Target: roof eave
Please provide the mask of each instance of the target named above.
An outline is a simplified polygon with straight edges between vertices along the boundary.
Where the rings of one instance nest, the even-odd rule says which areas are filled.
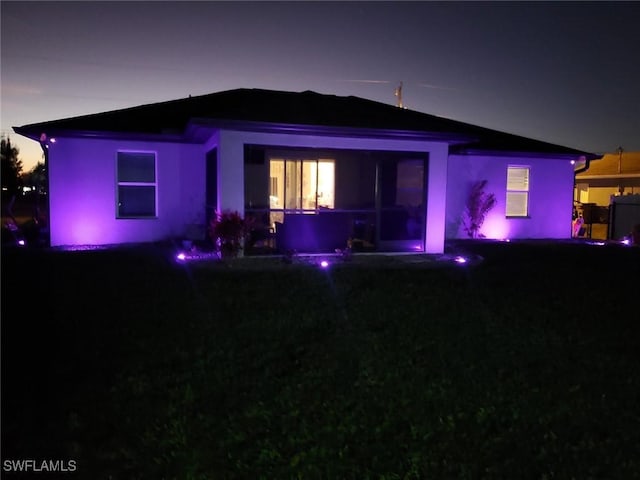
[[[334,126],[291,124],[248,121],[225,120],[204,118],[195,118],[190,120],[183,132],[132,132],[110,131],[76,130],[53,128],[32,128],[36,126],[14,127],[14,132],[38,142],[44,132],[48,137],[91,138],[116,139],[189,143],[204,143],[217,130],[229,130],[264,133],[273,133],[296,135],[313,135],[343,137],[388,139],[441,142],[451,145],[459,145],[476,141],[475,138],[455,133],[406,130],[380,129]]]
[[[196,143],[190,141],[183,133],[169,132],[156,133],[144,132],[95,131],[89,130],[80,130],[58,129],[54,128],[48,129],[41,129],[41,131],[19,127],[12,127],[16,133],[38,142],[42,134],[46,134],[47,138],[89,138],[112,139],[118,139],[144,141],[177,142],[182,143]]]
[[[369,128],[342,126],[333,126],[310,124],[297,124],[266,122],[229,120],[224,119],[194,118],[189,123],[186,129],[187,134],[198,127],[208,127],[213,129],[285,134],[300,135],[313,135],[343,137],[392,139],[445,142],[451,145],[464,144],[477,140],[466,135],[446,132],[435,132],[412,130]]]
[[[550,151],[529,151],[507,150],[486,149],[478,148],[462,148],[451,153],[462,155],[487,155],[499,157],[511,157],[534,158],[562,159],[573,160],[577,160],[583,157],[588,160],[599,159],[601,156],[587,152],[577,151],[579,150],[573,151],[556,152]]]

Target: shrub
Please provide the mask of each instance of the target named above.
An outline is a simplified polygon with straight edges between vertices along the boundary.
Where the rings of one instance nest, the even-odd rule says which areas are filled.
[[[222,254],[230,256],[237,256],[239,252],[243,247],[244,240],[249,230],[248,222],[236,211],[231,211],[227,210],[222,212],[216,212],[216,215],[211,219],[209,227],[209,235]]]
[[[494,193],[487,194],[485,190],[488,180],[482,180],[473,184],[467,200],[466,205],[464,228],[470,238],[474,238],[485,237],[479,232],[489,211],[494,208],[497,202]]]

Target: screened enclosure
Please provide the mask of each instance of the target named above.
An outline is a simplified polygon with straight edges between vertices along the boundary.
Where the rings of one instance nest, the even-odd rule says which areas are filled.
[[[420,251],[424,250],[427,154],[414,152],[300,149],[247,146],[245,150],[245,214],[252,224],[252,231],[246,250],[247,254],[295,251],[306,252],[329,252],[350,247],[355,251],[374,251],[395,250]]]

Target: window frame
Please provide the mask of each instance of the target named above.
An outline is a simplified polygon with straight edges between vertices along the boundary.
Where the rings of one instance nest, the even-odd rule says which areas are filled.
[[[273,161],[283,163],[283,185],[277,184],[278,192],[283,199],[282,208],[273,208],[270,201],[269,211],[274,212],[309,214],[314,214],[324,209],[331,210],[335,210],[335,170],[336,160],[334,156],[324,154],[317,152],[310,154],[305,152],[303,153],[295,151],[272,151],[267,153],[266,158],[270,168]],[[318,190],[320,177],[320,163],[331,163],[333,172],[333,183],[332,187],[333,193],[333,206],[329,207],[321,207],[319,204]],[[313,208],[304,208],[304,189],[303,185],[304,167],[305,164],[313,164],[315,169],[315,183],[313,190],[315,199]],[[295,197],[289,197],[287,196],[291,187],[287,185],[289,174],[289,165],[293,164],[296,171],[296,181],[299,185],[294,189],[296,193]],[[273,192],[273,178],[269,172],[269,195],[271,196]],[[295,206],[292,206],[289,200],[294,198]]]
[[[531,173],[531,165],[507,165],[506,187],[505,202],[505,214],[506,218],[530,218],[530,195]],[[525,199],[525,214],[517,214],[509,213],[508,209],[510,204],[509,199],[511,194],[519,195],[517,196],[523,195]],[[509,181],[510,175],[510,171],[515,169],[526,170],[526,177],[524,183],[526,184],[521,188],[515,188],[511,186]]]
[[[116,152],[115,165],[115,179],[116,189],[115,196],[116,220],[143,219],[158,219],[158,171],[157,152],[149,150],[135,150],[123,149]],[[123,187],[153,187],[153,199],[154,197],[153,213],[138,215],[123,215],[120,211],[120,189]],[[119,177],[120,172],[119,167],[120,155],[133,154],[153,156],[153,181],[121,181]]]

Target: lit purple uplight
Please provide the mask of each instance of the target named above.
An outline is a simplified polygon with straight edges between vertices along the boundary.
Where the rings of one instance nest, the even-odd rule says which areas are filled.
[[[459,264],[463,264],[467,263],[467,259],[465,257],[461,256],[456,256],[454,259],[455,262]]]
[[[72,244],[70,245],[55,246],[55,248],[65,251],[73,252],[76,251],[86,251],[105,250],[111,247],[113,247],[116,245],[91,245],[87,244],[79,245]]]
[[[179,251],[175,256],[175,260],[181,263],[183,263],[199,261],[216,260],[216,261],[221,259],[220,252],[214,251],[199,251],[194,249],[190,251]]]
[[[319,265],[320,265],[321,268],[325,268],[325,269],[329,267],[329,262],[326,260],[322,260]]]
[[[621,243],[628,246],[631,242],[630,243],[630,239],[626,238],[622,240]]]
[[[504,217],[497,215],[493,214],[488,216],[486,220],[482,229],[482,233],[484,234],[486,239],[504,239],[509,238],[510,234],[510,230],[508,221]]]
[[[25,240],[21,239],[17,241],[18,245],[23,246],[25,245]]]

